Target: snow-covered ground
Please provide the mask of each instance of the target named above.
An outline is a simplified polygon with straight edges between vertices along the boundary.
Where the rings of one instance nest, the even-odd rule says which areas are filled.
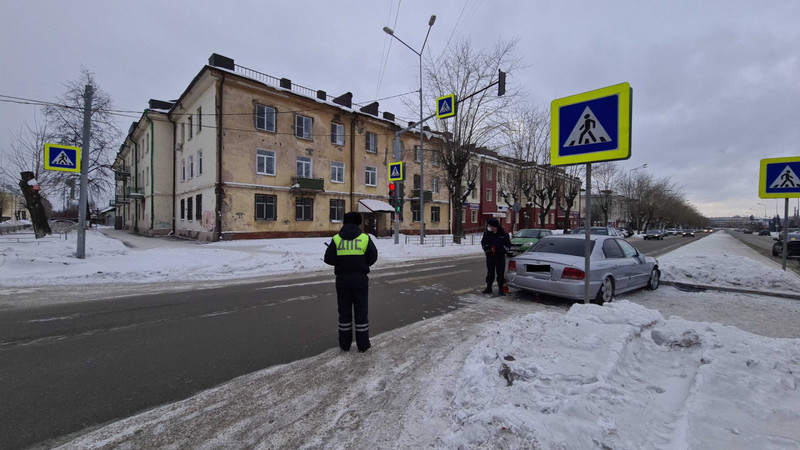
[[[92,431],[64,444],[64,448],[419,448],[799,448],[800,437],[800,301],[772,296],[713,291],[685,292],[664,285],[657,291],[636,291],[604,306],[573,304],[570,309],[538,303],[523,294],[506,298],[466,295],[462,309],[373,337],[373,349],[363,354],[330,350],[318,356],[246,375],[185,400],[160,407]],[[87,259],[73,258],[75,240],[16,244],[0,238],[0,302],[24,303],[25,289],[37,284],[151,282],[190,277],[195,280],[213,280],[224,266],[227,277],[247,277],[330,269],[321,262],[324,239],[296,239],[198,244],[152,239],[160,248],[130,248],[93,230],[87,235]],[[659,258],[666,279],[696,284],[790,293],[800,293],[800,279],[719,231]],[[377,241],[383,268],[402,261],[442,256],[481,254],[475,245],[421,249],[416,246],[394,246],[392,240]]]

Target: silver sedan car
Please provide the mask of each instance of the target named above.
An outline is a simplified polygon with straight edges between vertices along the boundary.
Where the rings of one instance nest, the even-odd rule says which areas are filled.
[[[585,281],[585,235],[556,235],[544,237],[527,252],[511,259],[506,274],[508,285],[518,289],[577,300],[584,299]],[[657,289],[660,282],[660,272],[657,260],[641,253],[624,239],[612,236],[591,235],[590,269],[590,292],[595,293],[595,301],[600,304],[612,301],[614,295],[640,288]]]

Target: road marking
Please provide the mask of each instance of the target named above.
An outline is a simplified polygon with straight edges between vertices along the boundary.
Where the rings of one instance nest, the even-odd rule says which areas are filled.
[[[471,270],[461,270],[445,273],[435,274],[419,276],[387,281],[386,283],[392,285],[401,283],[417,281],[426,279],[435,278],[462,273],[468,273],[473,271]]]

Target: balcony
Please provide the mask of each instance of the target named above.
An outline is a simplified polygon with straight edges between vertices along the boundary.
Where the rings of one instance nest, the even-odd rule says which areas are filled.
[[[143,190],[142,188],[134,187],[128,187],[126,191],[126,197],[137,199],[143,199],[144,197]]]
[[[124,180],[130,177],[131,173],[130,172],[130,168],[125,165],[122,165],[114,167],[115,176],[115,180]]]
[[[293,190],[308,191],[317,191],[321,192],[324,191],[324,179],[320,178],[310,178],[294,177],[293,180],[293,185],[291,186]]]

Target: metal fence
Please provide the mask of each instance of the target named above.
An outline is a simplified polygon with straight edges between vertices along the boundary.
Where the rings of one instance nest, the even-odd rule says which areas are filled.
[[[425,239],[424,247],[437,247],[475,245],[479,245],[483,234],[470,234],[462,237],[460,244],[453,242],[453,234],[447,235],[434,235],[426,236]],[[405,245],[420,245],[420,235],[406,235],[408,236],[403,236]]]

